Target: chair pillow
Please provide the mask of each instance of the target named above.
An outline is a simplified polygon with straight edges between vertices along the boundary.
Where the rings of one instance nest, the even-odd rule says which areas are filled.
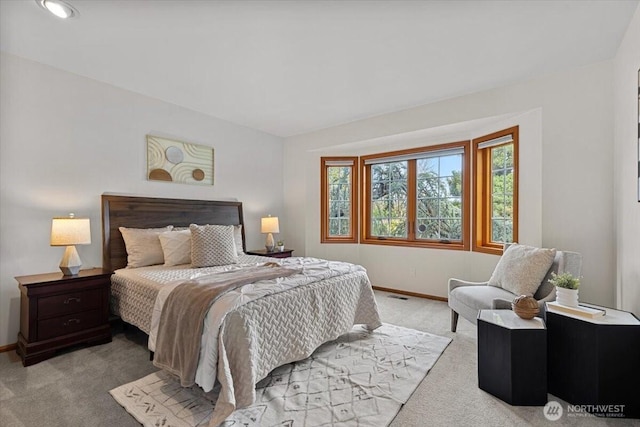
[[[204,267],[234,264],[238,262],[238,257],[234,240],[234,226],[212,225],[208,225],[200,226],[193,224],[190,225],[191,239],[191,263],[192,267]]]
[[[556,253],[556,249],[538,248],[524,245],[514,244],[507,248],[497,265],[488,283],[491,286],[500,287],[517,295],[527,295],[532,296],[541,284],[553,262]]]
[[[162,247],[159,238],[160,234],[167,231],[171,231],[172,226],[168,226],[161,228],[156,228],[142,229],[119,227],[121,233],[124,241],[127,253],[127,268],[134,268],[165,263]]]
[[[171,266],[191,263],[191,231],[187,228],[186,230],[165,232],[160,234],[159,237],[163,252],[165,266]]]

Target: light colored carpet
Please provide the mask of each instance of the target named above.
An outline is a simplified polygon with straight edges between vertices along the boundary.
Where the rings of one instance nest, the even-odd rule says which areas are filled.
[[[332,342],[324,344],[305,360],[285,365],[276,369],[256,386],[256,404],[236,411],[221,425],[255,427],[270,425],[317,426],[328,425],[359,426],[387,426],[438,359],[451,339],[401,327],[386,324],[371,333],[358,326],[349,333]],[[182,388],[176,378],[164,372],[158,372],[116,388],[109,393],[144,426],[191,427],[208,425],[217,397],[217,389],[205,394],[199,387]]]
[[[5,427],[57,427],[80,426],[105,427],[140,427],[139,423],[110,396],[109,390],[157,371],[149,360],[146,348],[146,336],[132,328],[126,331],[115,327],[112,343],[91,347],[74,347],[48,360],[26,368],[22,366],[14,351],[0,353],[0,426]],[[393,298],[387,292],[375,291],[381,316],[384,322],[452,338],[452,342],[391,423],[389,427],[454,426],[580,426],[640,426],[640,420],[587,418],[570,417],[565,414],[556,422],[546,420],[540,407],[527,407],[511,406],[478,388],[477,369],[476,327],[464,319],[460,319],[457,333],[450,333],[450,313],[446,303],[411,297],[404,300]],[[566,410],[566,403],[560,401]]]

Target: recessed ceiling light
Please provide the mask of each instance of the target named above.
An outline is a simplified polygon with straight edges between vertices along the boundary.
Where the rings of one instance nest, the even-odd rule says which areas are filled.
[[[78,11],[74,7],[67,3],[61,0],[36,0],[39,6],[58,17],[63,19],[67,19],[72,18],[78,15]]]

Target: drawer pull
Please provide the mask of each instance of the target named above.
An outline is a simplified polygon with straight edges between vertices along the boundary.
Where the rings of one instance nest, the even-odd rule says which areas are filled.
[[[68,305],[70,302],[74,301],[79,303],[81,302],[81,298],[74,297],[70,297],[64,301],[64,304]]]
[[[69,320],[63,323],[63,326],[69,326],[71,324],[78,324],[80,323],[80,319],[74,318],[73,319],[69,319]]]

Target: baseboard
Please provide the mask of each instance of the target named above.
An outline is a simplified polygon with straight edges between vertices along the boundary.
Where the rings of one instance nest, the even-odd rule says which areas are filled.
[[[6,345],[4,346],[0,346],[0,353],[16,350],[17,346],[17,343],[13,343],[13,344]]]
[[[373,289],[392,293],[416,297],[444,302],[448,302],[448,298],[419,293],[415,292],[400,290],[388,288],[377,286],[372,286]]]

